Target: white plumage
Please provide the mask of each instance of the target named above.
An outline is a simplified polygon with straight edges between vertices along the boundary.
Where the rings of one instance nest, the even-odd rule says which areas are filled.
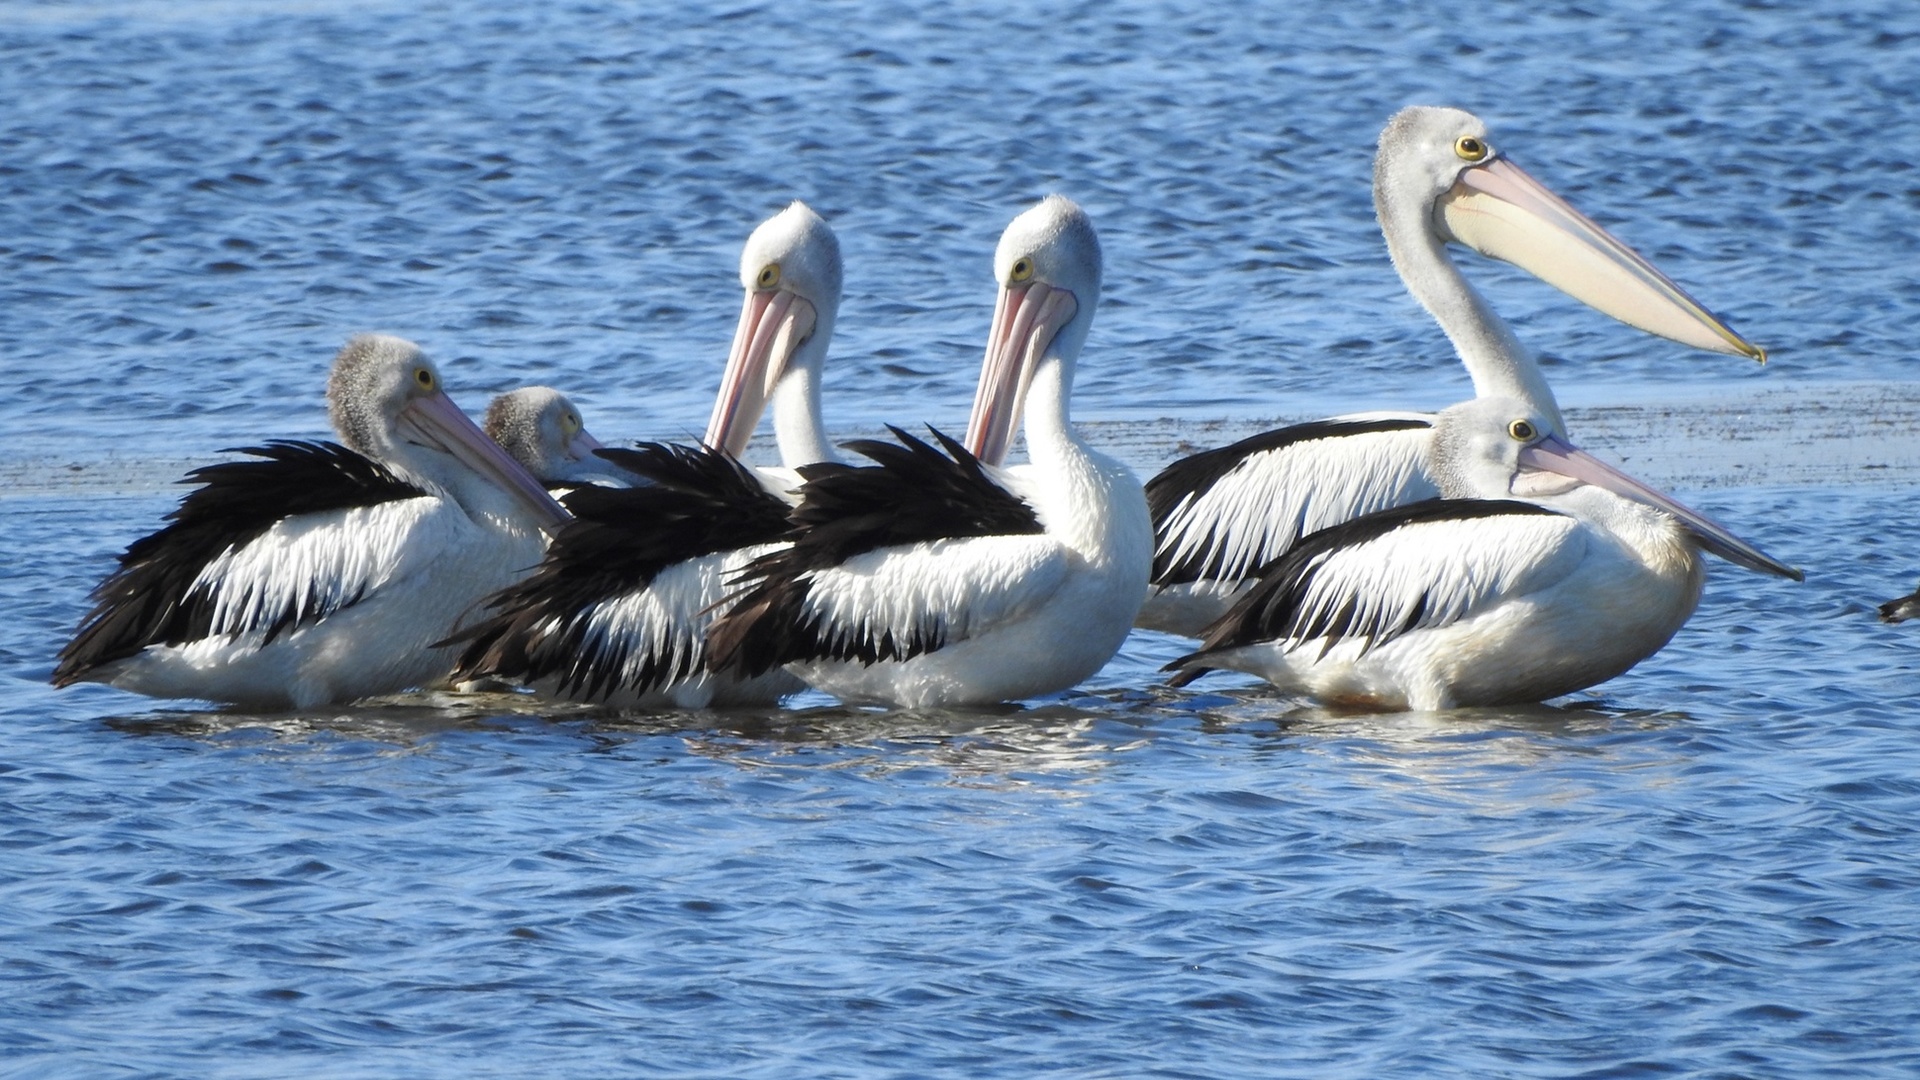
[[[1332,421],[1341,427],[1404,419],[1415,426],[1352,435],[1337,429],[1329,434],[1239,456],[1229,470],[1207,486],[1187,491],[1157,523],[1157,558],[1173,566],[1196,564],[1207,567],[1205,574],[1188,583],[1166,585],[1154,590],[1140,618],[1142,627],[1192,633],[1219,617],[1260,568],[1285,553],[1302,537],[1367,513],[1440,494],[1426,467],[1431,418],[1422,414],[1357,414]]]
[[[54,682],[96,681],[155,696],[197,698],[263,707],[306,707],[438,684],[450,673],[453,654],[436,644],[455,630],[486,594],[514,580],[538,561],[546,533],[567,516],[532,477],[464,416],[441,391],[439,372],[414,345],[396,338],[368,334],[348,342],[336,359],[328,395],[336,429],[347,446],[285,442],[247,452],[257,459],[211,466],[194,475],[203,485],[184,500],[168,527],[130,547],[117,571],[95,591],[96,606],[61,656]]]
[[[1394,116],[1381,134],[1374,176],[1375,205],[1388,250],[1405,285],[1445,332],[1471,377],[1476,396],[1519,400],[1557,435],[1566,435],[1556,400],[1531,353],[1468,282],[1445,252],[1450,241],[1519,266],[1591,306],[1640,329],[1709,350],[1764,359],[1764,353],[1740,337],[1642,258],[1568,205],[1494,149],[1480,120],[1459,110],[1410,106]],[[1431,497],[1438,490],[1429,458],[1432,416],[1424,414],[1367,414],[1272,432],[1175,463],[1147,484],[1158,533],[1154,585],[1137,624],[1196,637],[1248,587],[1247,574],[1289,550],[1304,534],[1374,511]],[[1363,421],[1397,416],[1400,426]],[[1353,430],[1325,432],[1345,422]]]
[[[561,532],[535,576],[491,600],[492,616],[474,628],[460,666],[464,676],[510,678],[549,696],[629,707],[770,704],[803,685],[782,671],[740,680],[711,674],[704,663],[704,636],[732,576],[787,530],[785,518],[800,466],[832,459],[820,416],[821,376],[839,304],[842,274],[838,241],[827,223],[798,201],[758,226],[744,246],[738,270],[745,297],[703,446],[695,449],[650,443],[636,450],[602,450],[601,460],[649,481],[632,491],[583,491],[567,496],[579,519]],[[746,470],[736,462],[770,403],[783,467]]]
[[[1546,418],[1512,399],[1484,398],[1448,409],[1436,421],[1435,460],[1446,497],[1378,512],[1307,537],[1262,575],[1213,628],[1199,651],[1175,662],[1181,684],[1216,666],[1255,673],[1279,686],[1332,704],[1385,709],[1435,709],[1544,700],[1611,678],[1661,648],[1694,610],[1705,577],[1700,551],[1708,549],[1747,567],[1798,579],[1799,572],[1762,554],[1696,513],[1566,444],[1549,431]]]
[[[728,584],[751,560],[772,550],[774,545],[759,545],[680,561],[661,571],[644,589],[627,590],[600,601],[576,616],[582,626],[579,662],[604,680],[605,692],[592,692],[589,685],[560,686],[558,678],[543,678],[541,688],[551,696],[600,701],[618,706],[695,708],[769,704],[801,688],[797,680],[783,671],[745,680],[717,677],[704,669],[704,637],[715,599],[726,596]],[[554,615],[540,631],[553,635],[563,630],[562,619]]]
[[[1095,673],[1119,649],[1145,592],[1152,531],[1138,482],[1125,466],[1088,448],[1067,419],[1073,369],[1097,303],[1101,267],[1097,236],[1080,208],[1054,195],[1009,224],[994,259],[1000,291],[966,447],[945,440],[946,456],[920,442],[853,444],[879,465],[809,480],[794,519],[806,528],[791,548],[759,564],[756,578],[709,636],[710,662],[724,671],[758,672],[781,664],[816,688],[849,702],[919,707],[990,703],[1059,691]],[[1023,468],[999,469],[1023,417],[1030,460]]]
[[[308,524],[302,537],[269,536],[264,546],[250,545],[196,583],[216,589],[226,617],[210,635],[186,643],[153,646],[100,682],[152,696],[199,698],[252,706],[301,708],[447,684],[455,653],[435,645],[478,614],[482,598],[526,573],[539,559],[542,540],[537,530],[506,532],[471,520],[458,508],[436,498],[421,498],[368,511],[345,511]],[[323,601],[308,611],[313,623],[270,637],[274,603],[303,596]],[[278,553],[292,556],[283,566],[271,563]]]

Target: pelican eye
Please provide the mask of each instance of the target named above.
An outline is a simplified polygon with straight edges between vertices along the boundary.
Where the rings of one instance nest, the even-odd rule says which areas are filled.
[[[761,269],[756,278],[756,287],[764,289],[773,287],[779,283],[781,276],[781,271],[778,263],[770,263]]]
[[[1472,163],[1484,160],[1490,154],[1490,147],[1482,140],[1473,136],[1462,136],[1454,143],[1454,149],[1457,156],[1463,160]]]
[[[1034,273],[1034,260],[1030,257],[1023,257],[1015,262],[1009,271],[1009,281],[1013,283],[1023,282],[1032,278]]]
[[[568,413],[562,416],[561,424],[563,432],[570,436],[580,431],[583,425],[578,414]]]
[[[1524,419],[1516,419],[1510,423],[1507,429],[1510,436],[1517,441],[1529,442],[1537,437],[1538,431],[1530,422]]]
[[[416,382],[423,390],[433,390],[435,383],[435,379],[431,370],[424,367],[415,369],[414,378]]]

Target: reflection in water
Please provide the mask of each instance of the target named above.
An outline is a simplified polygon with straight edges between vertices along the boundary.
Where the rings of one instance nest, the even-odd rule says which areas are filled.
[[[191,710],[158,710],[102,719],[108,727],[134,735],[216,739],[240,732],[266,732],[283,741],[297,742],[323,732],[408,747],[451,731],[505,729],[515,720],[538,718],[565,721],[592,715],[593,710],[562,703],[544,703],[518,693],[460,694],[440,693],[401,695],[348,705],[270,712],[235,709]]]
[[[1032,707],[1011,704],[970,709],[884,710],[830,706],[785,710],[617,710],[545,700],[523,693],[422,693],[336,707],[278,712],[161,710],[102,719],[108,727],[137,736],[164,736],[217,741],[233,735],[264,733],[281,742],[297,744],[323,734],[414,748],[452,732],[533,731],[564,739],[585,738],[600,749],[637,739],[674,738],[690,753],[755,769],[784,760],[792,748],[832,751],[832,767],[862,769],[876,776],[931,767],[947,770],[956,782],[1005,781],[1020,773],[1072,773],[1096,769],[1107,756],[1137,745],[1145,720],[1058,702]]]

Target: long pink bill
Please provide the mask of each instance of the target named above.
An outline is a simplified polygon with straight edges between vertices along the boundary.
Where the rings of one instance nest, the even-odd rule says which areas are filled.
[[[1751,569],[1800,581],[1805,579],[1802,571],[1771,558],[1709,518],[1553,435],[1520,451],[1519,464],[1524,468],[1547,471],[1598,487],[1671,514],[1696,538],[1702,548],[1736,564]]]
[[[1491,257],[1510,262],[1595,309],[1639,329],[1698,348],[1765,361],[1765,351],[1742,337],[1652,264],[1511,161],[1498,157],[1462,170],[1453,188],[1435,204],[1438,218],[1453,238]]]
[[[541,482],[510,456],[441,391],[413,399],[401,412],[400,421],[423,443],[447,453],[517,497],[545,528],[553,528],[571,519],[571,515],[549,494]]]
[[[1072,293],[1035,280],[1029,284],[1006,286],[1000,292],[971,415],[965,445],[980,461],[997,466],[1003,464],[1010,450],[1023,413],[1025,396],[1034,371],[1060,329],[1073,319],[1078,305]]]
[[[793,352],[811,335],[817,317],[812,304],[784,288],[750,292],[745,299],[710,422],[703,440],[707,445],[736,456],[743,453]]]

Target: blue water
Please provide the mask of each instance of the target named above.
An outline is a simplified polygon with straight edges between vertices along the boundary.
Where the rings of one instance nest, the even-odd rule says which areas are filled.
[[[1442,405],[1469,392],[1439,337],[1395,281],[1373,226],[1366,178],[1379,123],[1410,100],[1474,108],[1513,158],[1645,253],[1774,356],[1766,368],[1645,339],[1501,264],[1466,264],[1576,404],[1911,383],[1920,304],[1920,9],[1908,4],[903,4],[174,3],[15,3],[0,13],[0,514],[0,1076],[1898,1076],[1920,1071],[1920,632],[1871,618],[1920,571],[1907,474],[1865,471],[1819,487],[1749,479],[1684,495],[1810,575],[1798,586],[1715,565],[1702,609],[1666,650],[1602,688],[1540,708],[1389,717],[1330,714],[1229,677],[1167,692],[1154,672],[1181,644],[1142,633],[1085,688],[1008,710],[891,716],[834,709],[618,716],[482,697],[254,717],[44,681],[111,556],[160,520],[181,471],[258,437],[322,435],[325,365],[347,334],[382,328],[425,343],[466,405],[527,381],[571,390],[603,440],[685,435],[703,426],[737,306],[737,246],[757,220],[801,196],[835,223],[847,258],[847,293],[828,375],[830,420],[843,430],[965,414],[992,301],[988,257],[1005,220],[1050,189],[1081,200],[1101,228],[1109,272],[1074,406],[1081,419],[1154,421],[1168,434],[1127,451],[1151,470],[1188,424],[1359,407]],[[1908,417],[1862,414],[1874,437],[1912,444]]]

